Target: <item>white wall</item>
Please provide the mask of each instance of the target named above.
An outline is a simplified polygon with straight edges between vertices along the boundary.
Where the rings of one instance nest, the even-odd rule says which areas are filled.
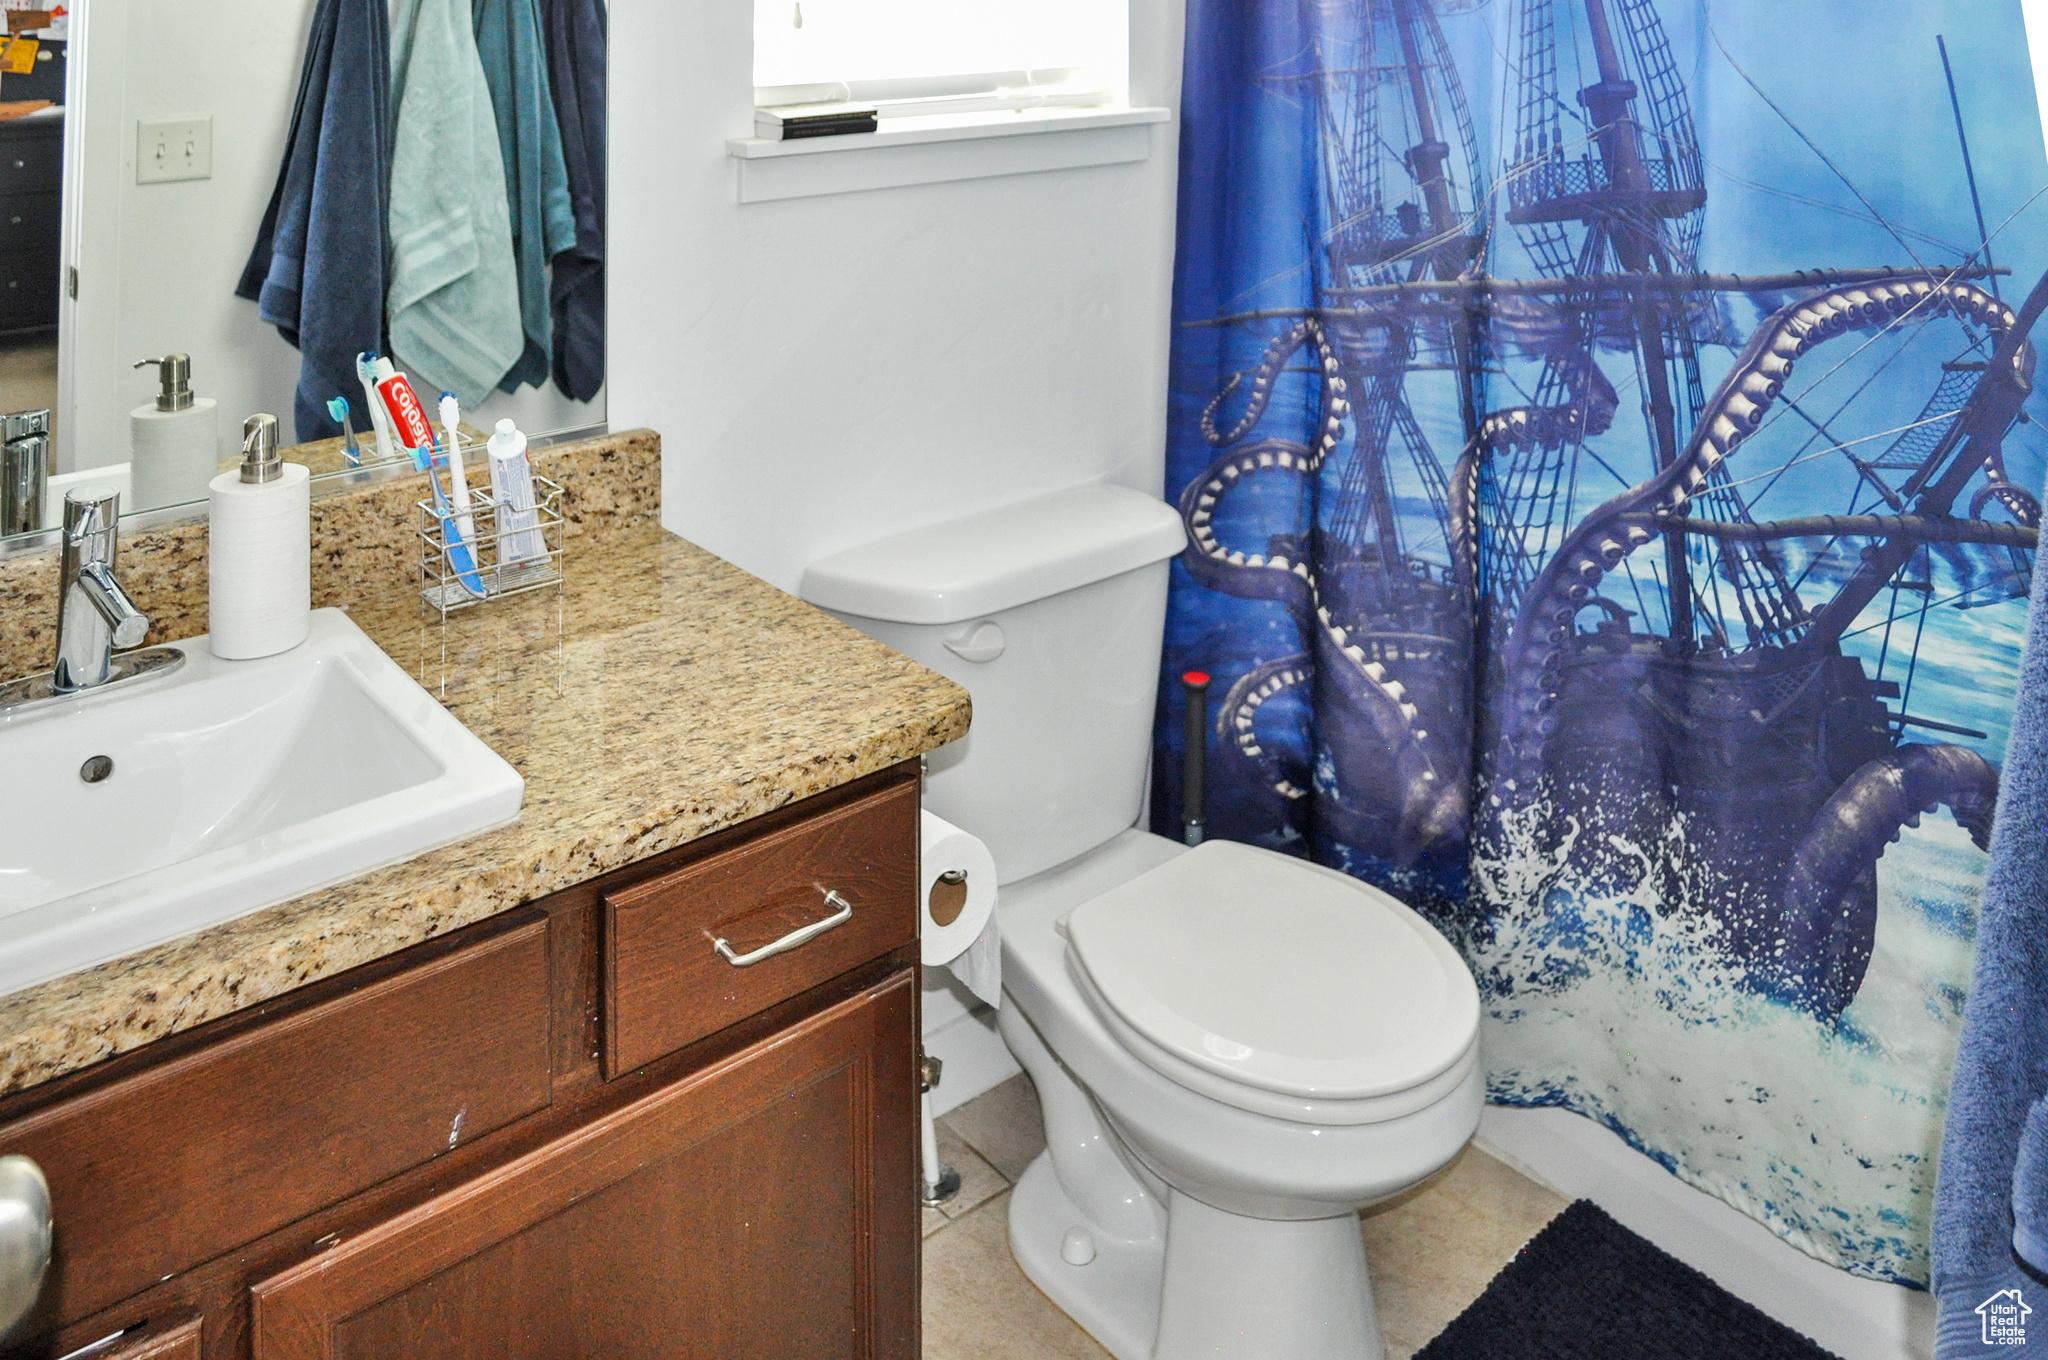
[[[1022,1071],[997,1030],[995,1011],[980,1001],[944,967],[930,967],[924,971],[921,1002],[922,1041],[925,1054],[942,1062],[941,1082],[931,1091],[933,1116],[942,1116]]]
[[[1107,478],[1158,493],[1162,480],[1176,150],[1172,123],[1153,128],[1152,156],[1140,163],[741,205],[724,139],[752,133],[751,4],[614,0],[611,15],[610,391],[613,428],[647,424],[662,433],[664,524],[781,587],[794,588],[806,562],[850,544],[1036,492]],[[1132,0],[1131,102],[1178,108],[1182,23],[1180,0]]]
[[[154,371],[131,368],[136,359],[182,350],[192,354],[195,391],[219,399],[222,456],[237,452],[242,417],[260,409],[278,414],[289,438],[299,355],[257,317],[256,303],[233,296],[280,167],[303,59],[314,0],[209,0],[205,4],[159,0],[88,0],[72,31],[83,32],[84,61],[73,65],[72,136],[83,135],[75,192],[69,193],[70,259],[80,268],[80,297],[67,306],[60,404],[72,413],[59,421],[59,463],[63,471],[128,460],[128,411],[154,398]],[[213,118],[212,177],[206,180],[136,185],[137,120],[209,116]],[[590,404],[569,402],[552,385],[495,396],[470,418],[481,424],[509,414],[534,433],[602,422],[605,398]],[[84,112],[76,109],[82,67]],[[360,416],[360,394],[347,393]]]

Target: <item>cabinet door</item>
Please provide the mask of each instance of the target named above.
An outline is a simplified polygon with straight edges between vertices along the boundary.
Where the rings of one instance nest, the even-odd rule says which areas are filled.
[[[652,1093],[254,1287],[253,1360],[677,1360],[828,1360],[829,1356],[916,1360],[918,1304],[913,991],[907,969],[869,991]]]

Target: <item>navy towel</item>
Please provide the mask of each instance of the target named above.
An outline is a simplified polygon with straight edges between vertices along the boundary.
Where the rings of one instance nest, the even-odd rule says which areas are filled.
[[[1938,1358],[2015,1353],[2015,1328],[2041,1345],[2048,1339],[2048,1146],[2048,974],[2048,608],[2038,587],[2033,594],[1979,920],[1973,974],[1941,1147],[1934,1220],[1933,1283],[1939,1305]]]
[[[576,400],[592,399],[604,383],[604,265],[606,133],[606,12],[601,0],[542,0],[550,73],[576,225],[576,244],[554,258],[552,288],[555,380],[563,392]]]
[[[390,151],[388,14],[386,0],[318,0],[280,173],[236,295],[258,301],[260,315],[303,354],[294,410],[296,435],[300,442],[339,435],[341,428],[326,412],[328,398],[359,392],[354,357],[363,350],[382,350],[387,269],[387,204]]]

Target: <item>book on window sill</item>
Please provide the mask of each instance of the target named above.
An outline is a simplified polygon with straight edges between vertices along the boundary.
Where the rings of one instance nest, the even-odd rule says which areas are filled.
[[[1019,115],[1038,111],[1108,106],[1110,95],[1093,85],[1003,89],[969,93],[897,98],[867,103],[821,103],[756,106],[756,136],[777,140],[874,132],[886,120],[1011,113]]]
[[[755,135],[771,139],[784,140],[875,132],[878,126],[877,110],[872,107],[838,107],[821,109],[816,106],[779,108],[756,108]]]

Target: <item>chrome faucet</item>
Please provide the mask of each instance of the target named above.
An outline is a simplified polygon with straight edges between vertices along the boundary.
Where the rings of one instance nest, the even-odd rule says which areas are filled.
[[[146,676],[166,674],[184,664],[184,652],[167,646],[116,654],[116,648],[134,648],[144,640],[150,624],[114,574],[119,514],[119,493],[107,489],[82,487],[65,495],[55,662],[51,672],[0,685],[0,718],[21,707],[69,697]]]
[[[16,411],[0,418],[0,536],[33,533],[43,529],[43,508],[50,468],[49,410]]]
[[[65,502],[53,691],[67,693],[102,685],[113,677],[113,649],[137,647],[148,633],[148,621],[113,574],[118,534],[119,494],[102,488],[80,488],[67,493]]]

